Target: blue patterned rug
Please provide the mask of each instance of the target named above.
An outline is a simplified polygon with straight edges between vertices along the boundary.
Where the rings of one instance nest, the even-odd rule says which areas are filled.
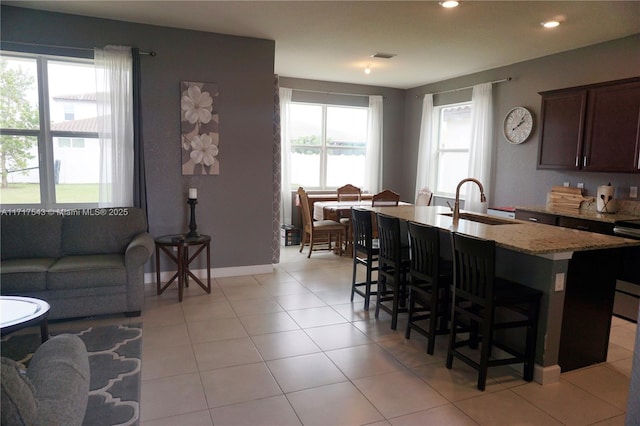
[[[142,336],[142,324],[122,325],[92,327],[82,330],[63,331],[79,336],[83,341],[88,351],[91,377],[88,403],[83,424],[88,426],[139,425]],[[33,353],[40,344],[40,338],[39,334],[16,334],[5,336],[2,340],[1,352],[3,357],[7,357],[23,363],[27,365]],[[52,336],[63,332],[51,332]]]

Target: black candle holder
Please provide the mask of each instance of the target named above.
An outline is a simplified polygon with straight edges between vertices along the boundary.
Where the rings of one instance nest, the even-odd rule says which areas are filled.
[[[195,238],[199,237],[199,235],[196,231],[197,227],[195,215],[195,207],[198,202],[197,199],[193,199],[189,198],[187,202],[189,204],[190,208],[190,222],[189,226],[190,232],[185,236],[188,238]]]

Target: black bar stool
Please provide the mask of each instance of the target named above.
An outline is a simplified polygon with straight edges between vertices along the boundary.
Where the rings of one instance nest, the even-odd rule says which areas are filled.
[[[380,308],[392,316],[391,329],[396,330],[398,313],[407,312],[406,301],[407,291],[406,287],[409,268],[409,247],[402,244],[400,221],[397,217],[392,217],[378,213],[377,218],[379,245],[379,260],[377,298],[375,315],[378,319]],[[391,308],[383,303],[392,301]]]
[[[450,314],[450,302],[451,288],[453,281],[453,262],[442,259],[440,255],[440,232],[438,228],[411,222],[408,225],[411,258],[410,263],[410,278],[408,312],[408,322],[405,336],[408,340],[413,329],[428,338],[427,353],[433,355],[436,335],[449,334],[448,321]],[[428,319],[428,328],[423,326],[421,322]]]
[[[377,292],[371,290],[371,286],[379,281],[372,279],[372,273],[378,270],[378,262],[379,248],[378,239],[373,239],[372,211],[353,208],[351,210],[351,226],[353,230],[353,272],[352,279],[351,300],[352,302],[356,293],[364,298],[364,311],[369,309],[371,295],[377,295]],[[364,281],[357,282],[357,268],[359,264],[366,268],[366,275]],[[364,290],[360,288],[364,286]]]
[[[533,379],[540,300],[543,292],[495,276],[495,242],[453,233],[454,288],[452,318],[449,347],[446,363],[446,367],[451,370],[454,356],[479,371],[477,389],[485,390],[488,367],[517,363],[524,363],[524,379],[529,382]],[[494,331],[509,328],[526,328],[525,350],[495,339]],[[481,341],[480,360],[476,361],[458,349],[465,346],[476,348]],[[513,356],[509,358],[491,359],[493,345]],[[456,334],[461,331],[469,331],[469,338],[459,341]]]

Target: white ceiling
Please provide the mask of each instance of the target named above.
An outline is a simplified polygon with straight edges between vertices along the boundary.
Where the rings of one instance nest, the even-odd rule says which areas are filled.
[[[275,72],[281,76],[401,88],[410,88],[622,37],[640,32],[640,1],[476,1],[466,0],[456,9],[444,9],[435,1],[123,1],[3,1],[4,4],[141,23],[276,40]],[[562,25],[552,30],[542,28],[540,22],[553,18],[563,21]],[[388,60],[371,58],[373,52],[394,53],[396,57]],[[365,75],[363,70],[370,63],[372,74]],[[138,46],[149,50],[155,46]]]

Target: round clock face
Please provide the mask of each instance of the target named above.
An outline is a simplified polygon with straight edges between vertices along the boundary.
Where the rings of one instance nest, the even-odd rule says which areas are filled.
[[[533,117],[530,111],[523,107],[516,107],[509,111],[505,117],[503,129],[504,135],[508,142],[515,144],[524,143],[530,135],[533,129]]]

